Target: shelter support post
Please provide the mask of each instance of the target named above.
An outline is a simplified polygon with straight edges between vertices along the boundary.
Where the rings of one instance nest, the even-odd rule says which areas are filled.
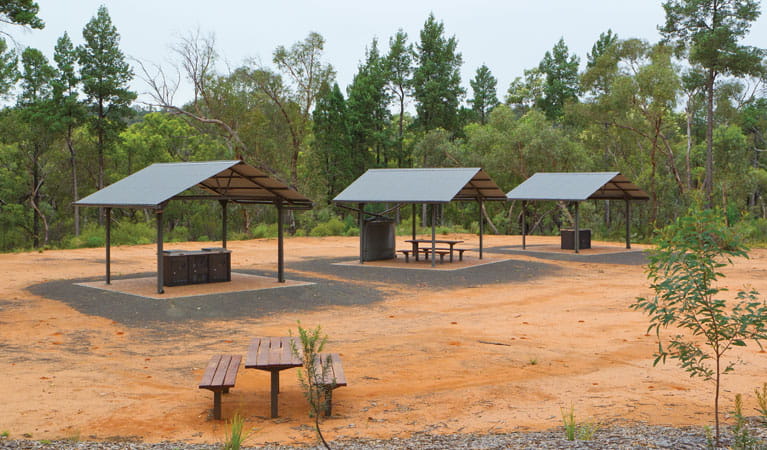
[[[432,234],[431,232],[432,237],[431,258],[431,266],[435,268],[436,250],[436,232],[437,210],[436,205],[432,203],[432,213],[431,222]]]
[[[626,237],[625,235],[626,243],[626,249],[631,249],[630,234],[630,223],[631,219],[630,208],[630,203],[629,199],[625,199],[625,213],[626,231],[625,229]]]
[[[157,292],[161,294],[164,293],[164,278],[163,255],[163,209],[156,210],[157,239]]]
[[[574,240],[574,252],[579,254],[580,234],[579,211],[579,206],[580,202],[575,202],[575,218],[574,231],[575,235]]]
[[[526,231],[527,207],[527,203],[524,201],[522,201],[522,222],[521,226],[522,236],[522,249],[525,250],[526,248]]]
[[[364,236],[364,209],[365,205],[363,202],[358,204],[359,215],[358,220],[359,224],[360,238],[360,249],[359,260],[360,264],[364,264],[364,256],[365,250],[364,246],[365,241]]]
[[[482,260],[483,258],[483,237],[484,231],[483,208],[483,200],[478,198],[479,212],[479,259]]]
[[[416,227],[417,215],[417,206],[414,202],[414,204],[412,204],[412,239],[415,240],[416,238],[416,233],[417,225]]]
[[[228,222],[227,224],[228,216],[227,212],[228,200],[221,200],[220,202],[222,209],[222,247],[225,248],[227,247],[227,234]]]
[[[106,268],[106,283],[107,285],[111,284],[111,208],[106,208],[105,211],[106,223],[105,221],[106,231],[105,260]]]
[[[278,222],[278,283],[285,283],[284,272],[284,252],[283,213],[282,201],[277,201],[276,203]]]

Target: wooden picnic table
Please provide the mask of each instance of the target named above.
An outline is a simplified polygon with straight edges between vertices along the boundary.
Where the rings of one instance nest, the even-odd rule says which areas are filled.
[[[443,240],[445,239],[431,241],[431,239],[412,239],[404,241],[412,244],[413,252],[416,261],[418,261],[418,256],[420,248],[426,249],[427,251],[431,249],[432,241],[436,244],[445,244],[449,246],[450,262],[453,262],[453,258],[454,246],[464,242],[463,240]],[[429,246],[420,247],[419,248],[420,244],[429,244]],[[434,258],[435,254],[430,257]]]
[[[294,368],[303,366],[302,359],[293,353],[291,342],[295,342],[300,351],[300,343],[296,337],[257,337],[252,339],[248,348],[245,364],[245,368],[250,368],[267,371],[271,372],[271,418],[278,418],[279,372],[286,369]]]

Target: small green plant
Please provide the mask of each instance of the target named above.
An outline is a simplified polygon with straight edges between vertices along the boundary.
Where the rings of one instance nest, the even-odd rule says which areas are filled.
[[[239,450],[244,442],[250,437],[250,433],[244,431],[245,419],[238,413],[235,414],[229,423],[229,428],[226,432],[226,438],[222,448],[222,450]]]
[[[537,365],[538,363],[538,359],[536,357],[532,357],[528,360],[528,364],[531,365]]]
[[[704,432],[706,440],[706,448],[709,450],[715,450],[714,437],[712,428],[710,426],[706,425],[705,427],[704,425]]]
[[[755,389],[755,393],[757,400],[757,406],[756,410],[761,416],[763,421],[767,421],[767,383],[763,383],[761,390],[758,388]]]
[[[733,449],[740,450],[748,450],[754,448],[758,442],[751,434],[747,426],[747,421],[743,414],[742,403],[742,398],[741,394],[736,394],[734,406],[735,410],[731,413],[735,419],[735,424],[733,428],[733,439],[734,437]]]
[[[0,437],[4,438],[8,438],[10,436],[10,432],[6,430],[5,430],[0,433]]]
[[[593,439],[594,434],[598,431],[600,425],[592,423],[586,423],[578,424],[575,417],[574,407],[571,403],[569,410],[561,406],[561,412],[563,421],[565,436],[566,440],[573,441],[577,439],[587,441]]]
[[[719,401],[722,375],[733,371],[735,362],[724,361],[725,354],[735,346],[745,346],[747,341],[754,341],[761,347],[761,341],[767,339],[767,304],[757,299],[758,294],[755,290],[738,292],[734,306],[718,296],[727,289],[717,285],[717,281],[724,276],[720,269],[731,263],[734,257],[747,257],[747,249],[727,226],[720,212],[711,209],[692,208],[689,213],[664,229],[656,240],[656,249],[649,251],[648,278],[655,293],[652,298],[638,298],[631,308],[648,314],[650,323],[647,332],[655,331],[658,344],[654,365],[665,361],[668,357],[678,360],[680,366],[690,374],[714,383],[715,446],[720,444]],[[670,337],[662,337],[661,331],[668,328],[674,330]]]
[[[323,387],[323,382],[327,377],[327,371],[330,366],[330,361],[323,365],[320,361],[320,355],[327,341],[327,336],[322,334],[319,324],[315,329],[309,330],[303,328],[299,320],[298,325],[299,343],[291,342],[293,354],[302,359],[304,368],[298,370],[298,378],[309,406],[309,414],[314,420],[317,437],[326,449],[331,450],[321,431],[320,422],[321,412],[325,410],[328,401],[326,388]]]

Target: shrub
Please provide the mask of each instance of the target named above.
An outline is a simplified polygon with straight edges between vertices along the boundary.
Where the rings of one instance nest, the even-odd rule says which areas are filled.
[[[314,237],[329,236],[336,236],[343,235],[345,230],[345,224],[341,220],[336,217],[333,217],[326,222],[317,224],[315,227],[310,230],[309,235]]]
[[[173,228],[168,234],[167,241],[170,242],[185,242],[190,240],[190,235],[189,230],[187,227],[179,225]]]
[[[146,244],[153,243],[156,239],[156,227],[146,222],[141,222],[135,223],[128,221],[121,221],[112,229],[111,240],[113,245],[123,245]]]
[[[252,237],[256,239],[267,238],[273,238],[278,235],[277,224],[269,224],[261,223],[252,229],[251,233]]]

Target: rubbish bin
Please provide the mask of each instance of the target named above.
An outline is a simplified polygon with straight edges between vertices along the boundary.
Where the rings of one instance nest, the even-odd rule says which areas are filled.
[[[561,249],[575,250],[575,231],[572,229],[560,229],[561,239]],[[579,229],[579,249],[591,249],[591,229]]]
[[[362,235],[363,255],[363,261],[370,261],[386,259],[394,259],[396,254],[395,243],[395,224],[392,219],[382,218],[367,219],[363,225]]]

